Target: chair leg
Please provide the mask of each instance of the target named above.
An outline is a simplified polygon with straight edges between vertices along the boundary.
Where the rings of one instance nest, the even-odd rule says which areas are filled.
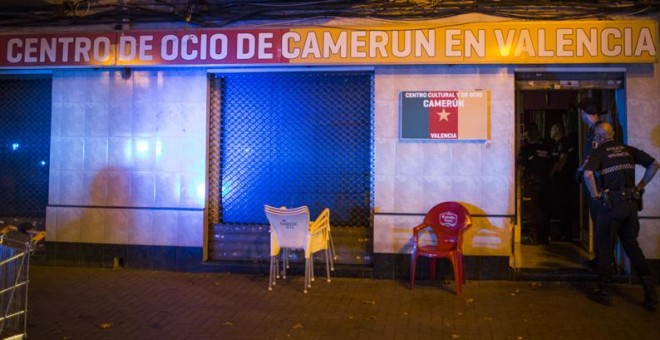
[[[278,263],[277,256],[271,256],[270,259],[269,283],[268,290],[272,292],[272,286],[276,284],[276,278],[278,271]]]
[[[314,282],[315,280],[314,271],[314,267],[313,265],[314,261],[313,254],[310,254],[309,263],[310,261],[309,267],[310,265],[310,276],[309,274],[310,281],[310,285],[311,287],[311,282]]]
[[[329,230],[328,233],[329,245],[330,247],[333,261],[331,261],[331,270],[334,271],[334,267],[333,265],[334,261],[337,257],[334,244],[331,233]]]
[[[282,260],[281,275],[282,279],[286,279],[286,269],[289,268],[288,251],[288,249],[283,249],[281,253],[282,253]]]
[[[458,264],[460,269],[461,281],[464,285],[466,282],[465,274],[464,263],[462,253],[458,253],[457,257],[458,259]]]
[[[416,263],[417,259],[416,252],[413,252],[411,255],[411,263],[410,268],[411,266],[410,273],[410,289],[414,289],[415,279],[416,267]]]
[[[311,259],[307,258],[305,260],[305,270],[304,287],[303,291],[306,295],[309,286],[310,287],[311,287],[310,276],[309,277],[310,267],[310,260]]]
[[[331,255],[328,249],[326,247],[325,251],[326,261],[326,266],[327,282],[331,282],[330,273],[330,268],[332,261],[332,260],[330,256]]]
[[[330,268],[331,272],[335,270],[334,265],[334,260],[336,257],[336,255],[334,245],[332,239],[332,237],[330,233],[328,233],[329,237],[329,243],[330,253],[331,255],[329,259]]]
[[[454,273],[455,282],[456,286],[456,294],[461,296],[462,292],[462,286],[463,280],[461,272],[461,270],[459,262],[459,254],[454,252],[451,256],[451,260]]]

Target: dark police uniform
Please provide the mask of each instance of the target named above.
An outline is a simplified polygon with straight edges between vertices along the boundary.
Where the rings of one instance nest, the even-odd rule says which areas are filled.
[[[522,193],[523,199],[522,206],[522,219],[526,222],[530,238],[532,244],[544,244],[548,243],[547,212],[549,208],[549,202],[550,168],[552,164],[551,149],[548,145],[541,141],[529,142],[522,146],[517,159],[517,164],[524,167],[522,178]]]
[[[635,187],[635,163],[646,167],[650,166],[655,160],[645,152],[634,147],[612,140],[607,140],[591,152],[586,162],[584,169],[600,173],[600,179],[603,196],[598,200],[591,199],[598,206],[594,222],[596,257],[602,259],[613,258],[613,242],[616,236],[620,238],[623,248],[630,259],[631,263],[637,274],[642,277],[652,275],[643,253],[639,246],[637,239],[639,233],[638,208],[638,201],[639,197]],[[611,281],[613,273],[613,266],[611,261],[597,261],[596,269],[601,280],[607,282]]]
[[[571,167],[574,162],[571,158],[575,153],[575,149],[571,146],[567,136],[562,136],[559,140],[555,141],[552,148],[552,159],[553,163],[559,162],[562,156],[566,157],[566,162],[563,167],[552,176],[552,181],[554,193],[553,200],[553,215],[560,220],[560,237],[567,241],[572,239],[572,226],[573,222],[572,209],[572,204],[576,204],[576,199],[579,193],[577,191],[578,186],[573,180],[573,175],[576,169]]]

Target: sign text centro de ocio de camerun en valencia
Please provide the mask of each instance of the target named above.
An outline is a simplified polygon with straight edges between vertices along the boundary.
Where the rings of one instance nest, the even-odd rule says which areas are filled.
[[[625,21],[582,21],[490,22],[428,28],[376,27],[257,29],[208,29],[171,31],[148,31],[138,30],[102,32],[71,32],[35,34],[0,34],[0,68],[136,66],[167,66],[289,64],[305,65],[390,64],[532,64],[653,63],[657,61],[657,22],[652,20],[629,20]]]

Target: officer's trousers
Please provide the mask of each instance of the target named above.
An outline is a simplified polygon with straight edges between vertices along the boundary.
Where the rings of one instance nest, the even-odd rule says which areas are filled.
[[[637,212],[637,203],[633,200],[629,200],[611,199],[609,204],[599,205],[594,225],[595,243],[596,259],[611,259],[614,257],[612,245],[617,236],[620,240],[626,254],[629,258],[632,266],[639,277],[652,275],[645,257],[637,241],[640,227]],[[596,262],[596,269],[600,279],[604,281],[611,281],[613,274],[613,262],[600,260]]]
[[[522,207],[523,221],[524,219],[532,243],[539,243],[543,244],[548,243],[548,216],[549,204],[551,195],[548,189],[550,178],[546,177],[527,176],[523,179],[522,194],[523,198]]]

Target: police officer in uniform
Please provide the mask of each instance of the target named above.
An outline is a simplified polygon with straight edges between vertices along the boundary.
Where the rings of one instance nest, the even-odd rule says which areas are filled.
[[[550,130],[550,135],[552,142],[552,157],[554,162],[551,172],[552,181],[554,192],[553,198],[554,216],[560,220],[560,231],[559,240],[568,241],[572,240],[573,217],[571,204],[576,202],[577,194],[572,189],[577,189],[577,185],[573,180],[573,176],[575,169],[570,169],[570,158],[574,151],[565,133],[565,129],[563,123],[554,123]]]
[[[594,222],[596,259],[613,259],[613,239],[618,236],[636,274],[640,277],[644,292],[643,307],[651,311],[655,311],[658,300],[649,266],[637,240],[640,228],[637,214],[641,201],[641,193],[646,185],[651,181],[660,167],[660,163],[643,151],[614,140],[614,131],[612,125],[606,122],[596,125],[594,137],[594,148],[587,158],[584,168],[584,180],[592,200],[598,207]],[[610,290],[613,273],[612,261],[597,261],[596,268],[599,278],[599,288],[589,297],[594,301],[608,306],[612,305]],[[639,164],[646,168],[643,178],[635,185],[635,164]],[[601,174],[601,187],[596,186],[595,172]]]
[[[548,244],[548,212],[550,199],[548,194],[550,182],[550,170],[552,165],[551,148],[541,140],[539,130],[536,124],[530,123],[526,132],[526,142],[520,149],[517,159],[517,163],[522,169],[522,209],[523,219],[526,223],[529,234],[529,242],[525,242],[532,245]]]

